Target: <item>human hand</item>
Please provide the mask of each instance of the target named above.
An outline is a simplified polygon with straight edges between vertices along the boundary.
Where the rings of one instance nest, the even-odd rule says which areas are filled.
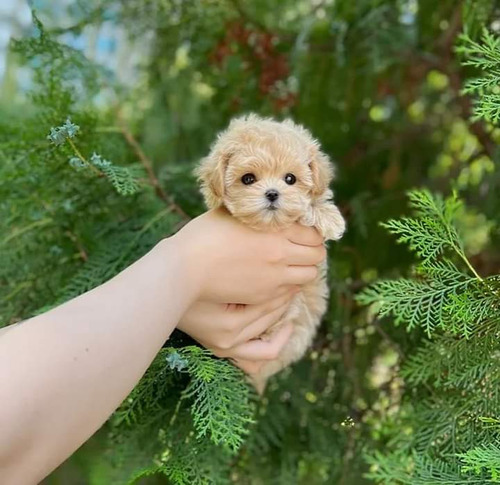
[[[317,266],[326,256],[323,240],[316,229],[295,224],[284,230],[272,232],[262,232],[254,230],[239,222],[222,209],[209,211],[190,222],[169,240],[183,265],[183,274],[193,293],[193,301],[198,300],[223,303],[259,304],[286,295],[291,287],[296,287],[314,280],[318,273]]]
[[[269,339],[261,340],[257,338],[282,318],[297,290],[292,288],[285,295],[261,304],[248,305],[221,304],[210,302],[195,302],[189,309],[178,324],[178,328],[188,334],[219,357],[229,358],[239,367],[249,374],[255,373],[266,361],[275,360],[291,335],[293,329],[291,325],[285,325],[271,335]]]
[[[207,348],[211,349],[217,356],[235,359],[262,360],[274,357],[276,348],[268,342],[254,340],[280,320],[288,308],[293,297],[299,290],[292,288],[282,296],[256,305],[247,305],[218,303],[198,301],[193,304],[183,316],[177,327]],[[278,345],[280,341],[272,343]]]

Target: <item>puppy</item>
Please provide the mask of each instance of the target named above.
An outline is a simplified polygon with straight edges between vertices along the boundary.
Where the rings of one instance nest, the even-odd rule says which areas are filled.
[[[225,131],[220,133],[208,156],[202,160],[196,171],[207,206],[213,208],[224,206],[235,218],[257,230],[282,229],[296,222],[317,228],[325,240],[339,240],[345,229],[345,221],[334,203],[329,185],[333,177],[333,167],[327,156],[320,151],[319,144],[306,129],[290,120],[278,122],[251,114],[233,120]],[[253,383],[259,393],[263,393],[268,378],[290,364],[301,358],[309,347],[327,307],[326,263],[321,265],[318,277],[313,282],[303,286],[301,291],[293,300],[287,312],[279,322],[261,337],[265,338],[283,323],[293,322],[294,331],[289,341],[276,360],[266,363],[257,374],[252,376]]]

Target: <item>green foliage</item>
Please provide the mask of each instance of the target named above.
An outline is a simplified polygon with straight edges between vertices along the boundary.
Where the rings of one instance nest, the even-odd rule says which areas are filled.
[[[496,123],[500,122],[500,94],[498,91],[498,86],[500,82],[500,38],[496,36],[484,28],[480,41],[476,41],[470,38],[468,34],[463,34],[460,38],[461,44],[457,47],[457,51],[465,57],[464,65],[472,66],[480,71],[482,77],[476,77],[469,80],[464,84],[463,91],[466,94],[470,94],[479,95],[475,102],[474,111],[476,119],[484,119],[489,122]]]
[[[462,468],[464,472],[473,472],[477,475],[482,475],[484,470],[489,481],[497,483],[500,481],[500,447],[498,443],[491,443],[489,444],[481,445],[465,453],[459,455],[464,465]]]
[[[154,474],[162,474],[179,484],[194,483],[198,484],[219,483],[221,470],[228,465],[232,456],[240,447],[249,430],[248,425],[253,422],[253,406],[250,390],[239,370],[225,361],[212,357],[210,352],[195,346],[162,349],[138,385],[114,415],[112,422],[112,435],[126,438],[120,443],[119,437],[113,452],[116,463],[123,463],[130,452],[129,446],[133,443],[132,450],[147,436],[149,454],[131,476],[131,484],[142,477]],[[172,395],[172,390],[181,383],[182,393]],[[188,381],[179,380],[184,374],[188,376]],[[157,431],[152,435],[152,428]]]
[[[104,159],[99,155],[94,152],[88,160],[81,154],[72,138],[74,138],[80,129],[80,127],[72,123],[68,117],[64,124],[58,127],[52,128],[47,138],[57,146],[62,145],[66,140],[73,150],[76,156],[69,159],[68,163],[77,171],[86,170],[92,175],[103,176],[107,177],[117,192],[122,195],[131,195],[138,191],[139,187],[138,183],[134,177],[130,168],[119,167],[115,166],[108,160]]]
[[[469,337],[475,325],[482,323],[487,316],[495,310],[497,303],[495,295],[490,294],[490,283],[484,283],[470,264],[464,253],[463,244],[453,220],[460,204],[455,195],[445,199],[423,190],[409,192],[410,207],[414,210],[415,217],[389,221],[382,225],[398,237],[398,242],[407,244],[410,250],[414,251],[422,261],[417,271],[418,277],[413,279],[381,280],[362,292],[358,297],[358,301],[363,304],[376,303],[379,316],[394,315],[396,324],[404,322],[409,330],[421,325],[429,337],[438,328],[447,329],[457,334]],[[476,276],[470,276],[458,269],[452,261],[445,256],[445,252],[465,263],[467,268]],[[478,314],[477,307],[482,309]]]
[[[366,475],[378,483],[432,484],[437,483],[487,483],[499,481],[499,458],[497,417],[500,413],[500,402],[497,390],[500,383],[498,332],[500,321],[500,290],[498,276],[481,277],[467,256],[463,237],[458,229],[458,217],[462,211],[455,195],[446,199],[432,195],[427,191],[412,191],[410,195],[410,205],[416,217],[391,220],[383,226],[399,237],[398,242],[406,244],[422,260],[411,278],[376,282],[359,295],[359,301],[365,304],[375,304],[379,317],[392,315],[397,323],[405,323],[408,329],[424,328],[430,340],[426,340],[404,360],[400,375],[409,388],[397,414],[386,421],[409,429],[405,438],[388,435],[387,451],[369,454],[370,472]],[[483,70],[483,77],[471,79],[465,83],[463,93],[479,95],[475,105],[475,119],[498,122],[497,104],[498,64],[499,59],[498,38],[485,29],[479,42],[463,34],[457,51],[465,57],[464,64]],[[419,402],[413,400],[418,394]]]
[[[372,465],[371,472],[367,474],[367,477],[372,478],[378,482],[387,483],[395,483],[407,485],[427,485],[444,484],[448,485],[485,484],[485,477],[468,477],[463,475],[457,466],[452,466],[445,462],[440,460],[433,460],[415,454],[409,457],[403,454],[394,453],[394,454],[387,456],[378,453],[368,460]],[[418,474],[414,472],[418,469]]]
[[[187,361],[187,371],[191,377],[191,382],[184,392],[184,398],[193,399],[192,409],[194,425],[197,431],[198,438],[208,435],[215,444],[221,444],[234,452],[238,450],[242,443],[244,437],[248,432],[248,425],[253,422],[253,410],[250,404],[250,393],[249,386],[245,381],[241,372],[235,367],[224,361],[211,358],[209,351],[195,347],[184,347],[179,352]]]
[[[456,197],[451,197],[444,200],[438,196],[433,196],[429,191],[423,190],[421,191],[412,191],[408,194],[410,206],[414,211],[416,218],[404,218],[397,220],[391,220],[382,225],[391,233],[399,236],[398,242],[408,244],[410,250],[415,251],[425,264],[429,260],[435,260],[437,256],[442,254],[445,249],[461,251],[461,244],[453,222],[456,213],[460,205]],[[454,273],[453,268],[450,273]]]
[[[380,316],[394,315],[396,324],[405,322],[409,330],[421,325],[429,336],[437,327],[444,324],[447,312],[447,305],[471,284],[473,279],[467,278],[460,272],[452,272],[446,267],[446,276],[438,278],[430,277],[423,281],[408,279],[402,279],[391,281],[381,281],[372,286],[361,294],[358,301],[363,304],[377,303]],[[437,265],[431,268],[436,271],[431,274],[440,273],[443,266]],[[426,275],[430,274],[423,272],[428,268],[422,267],[421,271]],[[465,329],[466,333],[470,329]]]
[[[426,191],[411,191],[409,197],[415,217],[389,221],[385,226],[422,259],[414,278],[379,281],[364,290],[358,297],[361,304],[375,304],[379,317],[393,315],[396,324],[404,322],[409,330],[421,327],[432,340],[424,341],[424,345],[407,358],[401,371],[406,384],[414,389],[420,386],[427,390],[426,398],[415,404],[405,403],[406,412],[401,412],[399,417],[411,430],[406,440],[407,453],[399,451],[385,456],[377,453],[367,458],[372,465],[369,477],[380,483],[484,483],[476,478],[469,478],[468,472],[472,470],[481,475],[484,467],[495,478],[496,469],[487,461],[480,462],[480,450],[484,450],[483,459],[488,460],[486,450],[491,451],[493,444],[483,445],[488,447],[457,454],[457,450],[464,450],[478,443],[495,439],[496,431],[478,428],[477,423],[482,416],[494,415],[500,412],[500,402],[497,389],[500,384],[498,360],[500,349],[497,337],[500,321],[500,288],[497,277],[481,278],[464,253],[464,245],[454,222],[459,202],[454,194],[445,200]],[[460,471],[458,457],[471,460]],[[456,258],[458,266],[446,258]]]

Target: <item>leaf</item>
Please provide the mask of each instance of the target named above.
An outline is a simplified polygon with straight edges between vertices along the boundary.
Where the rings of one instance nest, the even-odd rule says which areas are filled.
[[[395,324],[405,323],[409,330],[421,326],[430,337],[436,329],[445,327],[445,306],[448,299],[467,287],[474,279],[465,277],[461,279],[447,280],[416,281],[411,279],[385,280],[377,282],[366,289],[358,295],[357,300],[363,305],[375,304],[377,312],[380,317],[391,315],[395,318]]]
[[[464,464],[462,467],[462,471],[467,472],[472,472],[477,475],[485,472],[488,477],[491,481],[496,483],[500,482],[500,442],[483,444],[470,450],[465,453],[461,453],[457,455]]]
[[[250,388],[241,371],[226,361],[214,358],[209,351],[198,347],[191,346],[176,350],[188,362],[187,371],[191,377],[191,381],[184,393],[184,398],[192,398],[191,410],[198,438],[208,435],[215,444],[220,444],[234,452],[239,448],[248,432],[249,425],[253,422],[253,406],[250,400],[251,396]]]
[[[135,176],[131,168],[112,165],[102,167],[102,171],[109,180],[118,193],[122,195],[132,195],[139,190],[139,185]]]
[[[472,66],[482,71],[483,76],[474,78],[465,83],[463,90],[464,94],[476,94],[480,96],[474,102],[474,116],[472,120],[483,119],[489,122],[496,123],[500,122],[500,94],[497,89],[500,84],[500,37],[491,33],[485,27],[479,42],[472,40],[468,35],[464,34],[459,37],[459,45],[456,50],[463,56],[462,64]]]
[[[409,204],[416,216],[415,218],[406,217],[396,220],[390,220],[382,225],[392,234],[399,235],[398,242],[408,244],[409,248],[425,261],[432,260],[443,253],[445,249],[460,251],[462,244],[454,224],[454,217],[461,204],[455,195],[446,199],[432,195],[428,190],[415,190],[408,192]]]

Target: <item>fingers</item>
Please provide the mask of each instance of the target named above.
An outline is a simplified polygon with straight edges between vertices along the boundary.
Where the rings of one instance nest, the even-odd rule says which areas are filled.
[[[290,303],[290,299],[288,299],[272,311],[263,315],[247,326],[243,328],[239,335],[235,339],[235,346],[245,342],[256,338],[262,334],[271,327],[278,322],[285,313],[288,308]]]
[[[323,242],[323,238],[315,228],[304,226],[296,223],[286,230],[285,233],[289,241],[295,244],[305,246],[320,246]]]
[[[221,357],[230,357],[237,360],[243,359],[244,360],[257,361],[264,360],[264,361],[276,359],[291,336],[293,331],[293,325],[289,323],[282,326],[271,336],[269,340],[265,340],[255,339],[236,346],[229,350],[221,353],[216,351],[214,353]]]
[[[263,303],[254,305],[247,305],[239,309],[239,316],[242,326],[247,326],[266,315],[273,312],[284,305],[289,303],[293,296],[300,291],[300,287],[296,286],[285,286],[279,289],[279,296],[272,299],[268,300]],[[250,338],[256,337],[257,335]]]
[[[313,266],[322,262],[326,257],[326,249],[323,244],[312,247],[295,244],[290,244],[288,249],[287,262],[289,265],[298,266]]]
[[[297,293],[300,289],[299,285],[289,284],[286,280],[283,274],[283,268],[280,268],[281,273],[281,277],[277,282],[274,288],[261,293],[259,298],[254,299],[254,301],[250,302],[246,305],[238,305],[241,307],[246,307],[245,311],[251,311],[251,309],[256,310],[260,308],[261,309],[266,305],[272,300],[276,300],[290,294],[290,292]],[[257,311],[256,318],[260,315]],[[247,319],[246,324],[249,320]]]
[[[319,275],[319,270],[317,266],[289,266],[286,268],[285,279],[287,284],[294,285],[303,285],[309,283],[315,279]]]

